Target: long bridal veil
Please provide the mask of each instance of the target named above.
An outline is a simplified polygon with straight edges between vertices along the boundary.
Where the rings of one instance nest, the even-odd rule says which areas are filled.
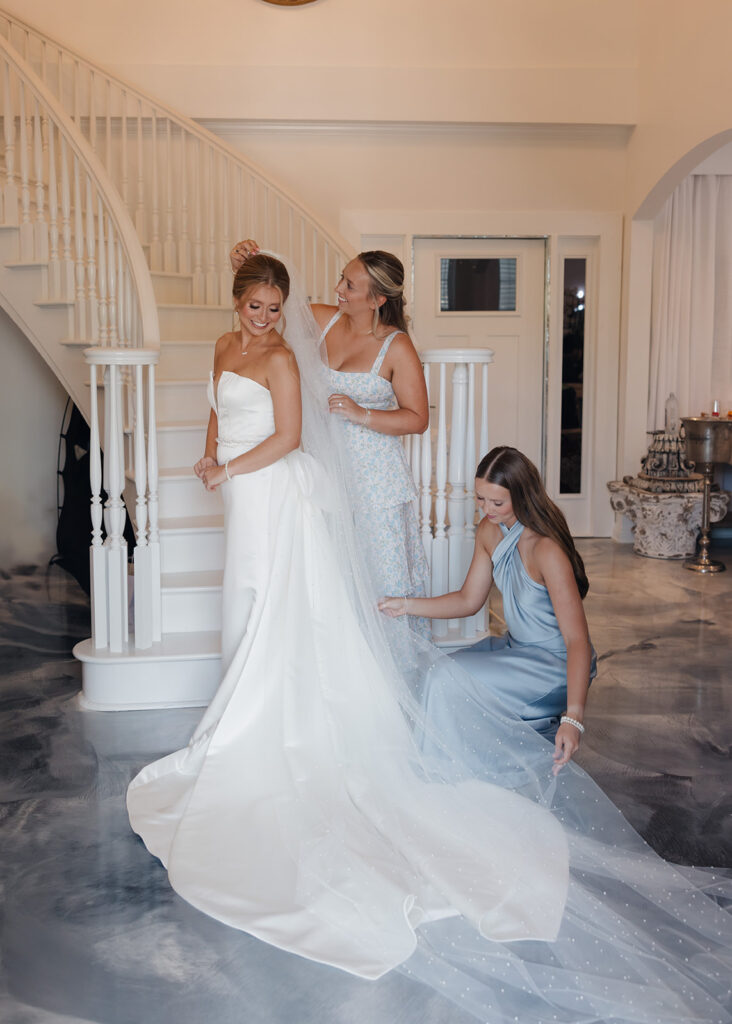
[[[283,814],[283,829],[299,862],[302,898],[322,902],[337,864],[352,863],[354,847],[364,844],[358,870],[370,877],[353,877],[352,905],[346,913],[340,900],[326,908],[336,931],[360,928],[359,895],[395,876],[393,866],[384,866],[385,847],[406,864],[403,875],[420,874],[426,881],[403,911],[415,939],[392,950],[394,963],[490,1024],[567,1022],[573,1024],[681,1024],[730,1021],[730,980],[732,976],[732,918],[723,908],[727,895],[724,880],[710,876],[703,892],[698,879],[658,858],[581,768],[571,764],[554,777],[552,746],[498,704],[486,708],[476,729],[456,705],[454,735],[435,735],[421,708],[420,693],[431,673],[457,679],[463,670],[399,621],[382,617],[351,511],[352,469],[344,448],[341,423],[328,415],[328,384],[318,345],[319,331],[290,266],[292,290],[286,305],[286,340],[295,353],[301,373],[303,401],[303,448],[320,467],[309,485],[317,488],[347,599],[369,653],[369,673],[359,672],[346,648],[330,667],[340,772],[348,780],[349,800],[368,808],[379,837],[369,864],[368,849],[374,838],[333,821],[317,841],[302,846],[295,822],[318,813],[304,785],[300,805]],[[343,623],[325,624],[338,636]]]

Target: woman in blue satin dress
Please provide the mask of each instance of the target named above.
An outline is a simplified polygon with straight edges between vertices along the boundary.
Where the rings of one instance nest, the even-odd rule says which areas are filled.
[[[380,603],[381,610],[392,616],[408,613],[438,618],[468,617],[483,607],[494,580],[502,595],[507,634],[488,638],[452,656],[468,673],[457,693],[454,679],[437,671],[429,675],[424,696],[426,714],[441,737],[480,749],[480,723],[485,711],[487,693],[555,743],[555,761],[558,769],[578,750],[589,683],[595,674],[595,660],[582,603],[589,587],[582,560],[575,548],[563,514],[549,498],[536,468],[521,452],[509,447],[493,448],[477,467],[475,486],[477,502],[484,516],[477,530],[473,560],[461,590],[430,599],[388,598]]]

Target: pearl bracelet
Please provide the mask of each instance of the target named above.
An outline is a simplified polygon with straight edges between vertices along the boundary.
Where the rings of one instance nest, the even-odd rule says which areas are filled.
[[[229,471],[229,460],[224,464],[225,473],[227,480],[231,482],[232,478]]]
[[[560,724],[569,724],[575,727],[581,734],[585,734],[585,728],[583,724],[577,720],[567,715],[562,715],[560,719]]]
[[[367,427],[369,423],[371,415],[371,410],[370,408],[366,410],[364,418],[361,425]]]

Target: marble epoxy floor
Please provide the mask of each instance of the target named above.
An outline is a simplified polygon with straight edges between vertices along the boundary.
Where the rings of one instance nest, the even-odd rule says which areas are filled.
[[[474,1020],[397,973],[371,984],[273,949],[199,914],[170,891],[164,871],[129,830],[123,805],[127,780],[143,763],[185,743],[201,710],[107,714],[77,711],[80,667],[69,655],[74,642],[88,634],[88,602],[71,578],[55,567],[0,576],[0,882],[2,886],[0,1020],[5,1024],[336,1024],[470,1024]],[[676,563],[645,560],[608,540],[581,542],[592,586],[585,605],[600,662],[590,701],[581,762],[659,852],[676,862],[732,866],[732,572],[700,579]]]

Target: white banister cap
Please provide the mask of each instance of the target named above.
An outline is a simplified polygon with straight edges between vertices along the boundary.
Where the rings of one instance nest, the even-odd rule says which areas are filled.
[[[92,347],[84,350],[84,356],[87,363],[91,365],[155,365],[159,362],[160,354],[160,349],[97,347]]]
[[[473,349],[444,348],[446,349],[429,349],[417,352],[422,363],[488,364],[494,362],[494,351],[490,349],[477,348]]]

